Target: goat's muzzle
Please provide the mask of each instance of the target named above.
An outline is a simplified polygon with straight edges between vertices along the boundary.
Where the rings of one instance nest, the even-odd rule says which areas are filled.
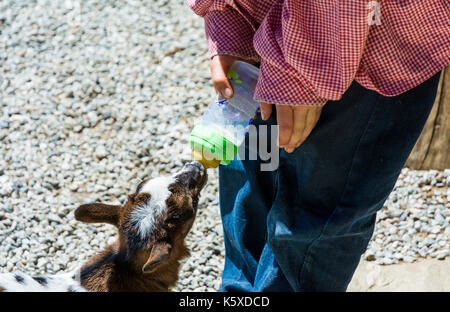
[[[182,170],[176,175],[176,179],[189,187],[191,189],[200,192],[205,185],[207,180],[207,174],[206,170],[201,163],[195,161],[190,163],[185,164]]]

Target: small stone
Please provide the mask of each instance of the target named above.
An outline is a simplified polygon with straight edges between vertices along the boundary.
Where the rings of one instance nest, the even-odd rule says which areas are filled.
[[[106,158],[107,156],[107,152],[105,148],[103,147],[105,146],[99,146],[95,151],[95,157],[100,160]]]
[[[445,260],[446,257],[449,256],[450,252],[446,250],[442,250],[442,251],[437,252],[436,257],[439,260]]]
[[[436,234],[441,232],[441,230],[440,226],[436,226],[432,227],[430,232],[433,234]]]
[[[51,214],[47,216],[48,220],[54,222],[59,223],[63,223],[62,219],[57,215],[55,214]]]
[[[8,129],[10,126],[10,122],[5,120],[1,121],[0,122],[0,129]]]
[[[79,133],[83,130],[83,126],[79,125],[76,125],[73,129],[73,130],[75,133]]]
[[[403,260],[408,263],[412,263],[416,261],[416,259],[410,256],[407,256],[403,257]]]

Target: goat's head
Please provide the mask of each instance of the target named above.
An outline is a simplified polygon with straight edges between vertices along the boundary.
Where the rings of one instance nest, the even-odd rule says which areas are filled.
[[[86,204],[79,207],[75,212],[75,218],[80,221],[91,223],[109,223],[115,225],[119,230],[118,252],[125,257],[123,261],[128,261],[145,273],[152,272],[172,258],[179,258],[185,255],[180,255],[179,246],[184,247],[184,240],[194,221],[196,214],[200,192],[206,183],[207,177],[206,171],[201,164],[194,162],[185,165],[181,171],[170,177],[160,177],[142,181],[133,194],[129,195],[126,205],[109,205],[101,203]]]

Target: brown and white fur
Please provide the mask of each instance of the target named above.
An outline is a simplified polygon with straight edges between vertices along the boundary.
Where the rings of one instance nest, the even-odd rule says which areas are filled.
[[[141,182],[134,193],[129,196],[125,205],[111,205],[100,203],[82,205],[75,212],[75,218],[80,221],[91,223],[108,223],[118,227],[119,237],[115,243],[106,247],[103,251],[91,259],[75,272],[60,275],[32,277],[20,272],[0,274],[0,291],[93,291],[104,292],[127,291],[165,291],[174,286],[178,278],[179,261],[189,255],[185,239],[195,219],[200,192],[206,183],[207,178],[206,171],[200,163],[188,163],[179,173],[169,177],[161,177]]]

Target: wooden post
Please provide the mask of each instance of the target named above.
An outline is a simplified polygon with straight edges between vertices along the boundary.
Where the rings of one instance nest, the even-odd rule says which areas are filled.
[[[450,79],[450,67],[448,67],[442,72],[435,102],[429,117],[423,130],[405,166],[417,170],[433,169],[442,170],[450,167]]]

